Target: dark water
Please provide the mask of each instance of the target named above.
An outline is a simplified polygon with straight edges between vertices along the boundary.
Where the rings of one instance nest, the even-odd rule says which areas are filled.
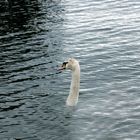
[[[124,0],[120,1],[112,0],[87,0],[83,1],[79,0],[49,0],[39,1],[35,0],[31,1],[1,1],[0,20],[0,139],[3,140],[92,140],[140,140],[140,4],[139,0]],[[75,57],[80,61],[81,69],[81,81],[80,96],[78,104],[76,108],[69,108],[65,106],[65,101],[68,95],[71,76],[69,71],[61,73],[56,69],[63,61],[70,57]]]

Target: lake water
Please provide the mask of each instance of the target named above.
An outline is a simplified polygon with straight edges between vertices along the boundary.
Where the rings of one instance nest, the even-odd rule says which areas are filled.
[[[123,0],[119,1],[115,0],[50,0],[39,1],[35,0],[31,1],[8,1],[4,0],[0,2],[1,7],[0,14],[0,139],[3,140],[140,140],[140,0]],[[59,65],[70,57],[74,57],[79,60],[81,68],[81,81],[79,102],[75,108],[70,108],[65,105],[65,101],[69,93],[71,77],[71,72],[67,71],[61,72],[57,70]]]

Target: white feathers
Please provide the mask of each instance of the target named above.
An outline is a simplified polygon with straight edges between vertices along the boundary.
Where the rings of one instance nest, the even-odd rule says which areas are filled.
[[[76,59],[72,58],[70,58],[66,64],[66,69],[70,69],[72,73],[72,78],[70,88],[70,92],[68,98],[67,97],[66,104],[69,106],[75,106],[77,104],[79,95],[80,80],[80,67],[79,63]]]

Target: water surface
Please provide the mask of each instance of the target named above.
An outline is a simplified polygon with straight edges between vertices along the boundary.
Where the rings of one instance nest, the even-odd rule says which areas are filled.
[[[107,1],[87,0],[83,2],[79,0],[51,1],[41,1],[33,0],[31,3],[30,1],[22,2],[14,1],[9,3],[5,1],[1,1],[0,24],[0,139],[5,140],[13,140],[17,139],[26,140],[106,140],[140,140],[140,90],[139,86],[140,80],[140,4],[139,0],[124,0],[120,1],[112,0]],[[81,79],[80,96],[78,104],[75,108],[69,108],[65,106],[65,101],[68,95],[71,78],[70,71],[62,72],[57,70],[58,66],[68,57],[75,57],[80,61],[81,71]]]

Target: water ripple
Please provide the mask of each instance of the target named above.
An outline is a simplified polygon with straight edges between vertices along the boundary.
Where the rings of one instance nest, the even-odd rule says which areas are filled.
[[[0,139],[14,139],[37,140],[47,139],[76,140],[124,140],[128,139],[139,140],[140,136],[139,120],[140,112],[139,96],[140,70],[140,36],[140,2],[137,0],[124,0],[120,1],[112,0],[107,1],[89,0],[82,2],[80,0],[52,1],[38,1],[34,0],[30,2],[17,1],[9,3],[11,7],[8,8],[5,1],[0,2],[2,4],[0,16],[3,20],[0,23],[0,48],[1,46],[0,56]],[[66,108],[65,101],[68,96],[71,76],[68,72],[62,72],[58,71],[58,66],[69,57],[74,57],[79,60],[81,68],[81,82],[79,102],[76,108]]]

